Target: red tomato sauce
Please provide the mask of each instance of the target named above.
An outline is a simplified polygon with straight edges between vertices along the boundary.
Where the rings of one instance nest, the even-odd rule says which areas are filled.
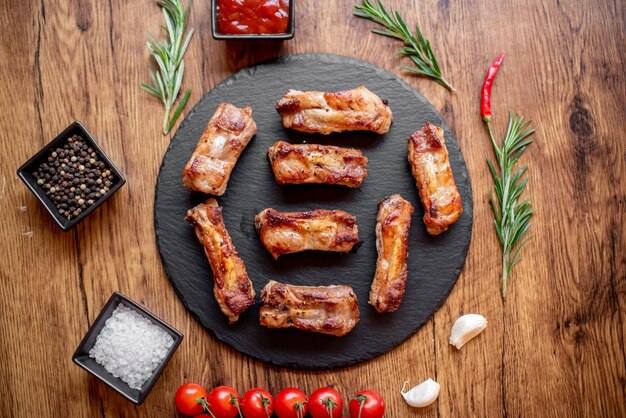
[[[286,33],[288,29],[289,19],[289,0],[218,0],[217,5],[217,21],[219,33],[228,34],[275,34]]]

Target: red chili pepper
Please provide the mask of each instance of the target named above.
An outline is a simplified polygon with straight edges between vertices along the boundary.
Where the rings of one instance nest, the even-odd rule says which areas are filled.
[[[492,114],[491,111],[491,93],[493,82],[495,78],[499,68],[504,58],[504,54],[502,52],[495,60],[488,70],[485,79],[482,89],[481,96],[481,115],[484,121],[488,123],[491,121]]]

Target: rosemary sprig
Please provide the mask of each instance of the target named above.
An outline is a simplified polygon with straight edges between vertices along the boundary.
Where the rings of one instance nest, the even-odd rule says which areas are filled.
[[[524,122],[524,116],[509,114],[509,121],[507,131],[501,146],[496,143],[490,121],[487,125],[496,158],[497,170],[492,160],[487,160],[494,182],[494,189],[495,193],[490,196],[491,203],[494,215],[494,226],[502,247],[502,297],[506,299],[508,279],[512,268],[520,259],[520,251],[531,237],[522,239],[531,226],[531,219],[535,211],[529,198],[520,202],[521,196],[526,186],[528,178],[521,179],[527,168],[527,165],[516,170],[515,166],[528,145],[534,141],[526,139],[534,133],[535,129],[529,129],[531,122]]]
[[[147,44],[151,56],[157,64],[157,70],[149,70],[152,85],[142,83],[140,87],[160,99],[163,103],[165,110],[163,121],[163,135],[167,134],[172,128],[180,115],[191,94],[191,88],[187,89],[171,117],[170,115],[180,91],[184,72],[184,63],[183,58],[194,31],[192,27],[184,37],[187,20],[189,14],[190,4],[184,9],[180,0],[162,0],[156,2],[162,9],[165,23],[162,27],[168,36],[159,42],[148,32],[149,40]]]
[[[430,41],[424,37],[418,25],[416,24],[416,35],[413,35],[404,20],[396,10],[391,9],[391,14],[386,10],[380,0],[376,0],[375,5],[369,0],[363,0],[363,5],[355,5],[355,10],[354,15],[363,18],[367,19],[384,26],[384,29],[373,29],[372,32],[381,35],[397,39],[404,43],[404,48],[395,54],[399,57],[406,56],[412,61],[415,66],[403,66],[403,68],[417,74],[431,78],[451,91],[456,91],[443,77],[442,73],[431,47]]]

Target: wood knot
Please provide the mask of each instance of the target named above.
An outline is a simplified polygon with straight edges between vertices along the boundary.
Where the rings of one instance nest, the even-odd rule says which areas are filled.
[[[574,340],[576,344],[578,344],[582,343],[583,340],[585,335],[583,331],[579,328],[574,333]]]
[[[446,115],[446,119],[452,126],[454,123],[454,109],[452,104],[450,101],[446,100],[442,109],[441,112],[445,117]]]
[[[77,10],[76,25],[81,32],[83,33],[89,30],[91,26],[91,11],[88,5],[80,5]]]
[[[563,322],[563,330],[567,339],[575,344],[581,344],[585,337],[585,332],[583,328],[583,324],[585,323],[585,317],[580,313],[576,313],[573,318],[566,318]],[[557,331],[559,327],[557,324]]]
[[[76,26],[83,33],[88,31],[91,26],[91,7],[89,3],[83,4],[79,3],[76,9]]]
[[[581,141],[586,141],[590,139],[594,136],[593,120],[590,112],[585,106],[585,101],[578,93],[570,106],[570,116],[569,121],[570,129],[575,136]]]
[[[589,176],[590,167],[589,158],[596,152],[597,146],[595,138],[595,133],[593,117],[586,105],[585,99],[578,93],[570,105],[569,127],[576,140],[574,146],[574,156],[576,167],[575,176],[578,189],[582,190],[586,188],[587,180]],[[578,193],[577,196],[581,198],[585,194]]]

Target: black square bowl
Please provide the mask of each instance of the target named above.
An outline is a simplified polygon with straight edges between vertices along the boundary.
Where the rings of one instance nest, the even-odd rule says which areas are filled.
[[[273,34],[224,34],[219,32],[217,25],[217,4],[219,0],[212,0],[212,35],[214,39],[221,40],[284,40],[293,39],[295,32],[295,0],[289,0],[289,20],[287,30],[285,33]]]
[[[45,207],[57,224],[63,231],[67,231],[71,229],[91,213],[125,184],[126,181],[123,175],[107,156],[91,134],[87,130],[80,121],[76,121],[71,124],[20,167],[17,171],[18,176]],[[105,163],[112,172],[114,179],[114,183],[107,193],[100,197],[89,207],[76,217],[71,219],[67,218],[59,212],[54,203],[46,194],[46,190],[37,184],[37,180],[33,174],[47,159],[53,150],[63,146],[74,135],[81,137],[98,155],[101,161]]]
[[[183,334],[132,300],[116,291],[107,302],[81,342],[72,357],[73,362],[109,386],[130,401],[136,404],[142,404],[183,339]],[[97,337],[119,303],[136,311],[159,327],[170,335],[174,341],[172,346],[159,366],[155,369],[150,377],[139,390],[134,389],[120,379],[115,377],[93,359],[89,357],[89,351],[94,347]]]

